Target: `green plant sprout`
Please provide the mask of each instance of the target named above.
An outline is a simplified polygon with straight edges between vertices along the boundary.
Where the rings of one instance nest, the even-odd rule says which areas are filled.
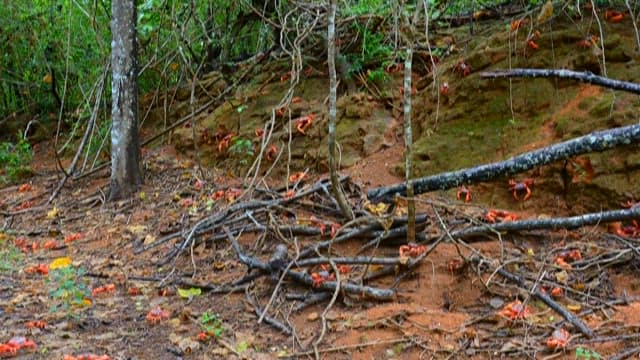
[[[54,304],[50,307],[50,312],[56,312],[60,307],[67,312],[67,316],[75,316],[74,311],[87,306],[92,303],[88,300],[90,293],[83,279],[85,271],[82,267],[75,267],[70,265],[65,267],[60,268],[50,271],[49,277],[46,281],[51,287],[49,293],[50,297],[54,300]]]
[[[221,336],[225,329],[223,324],[221,320],[217,316],[210,313],[207,311],[201,315],[200,322],[200,327],[206,334],[210,336],[217,337]]]
[[[18,137],[20,140],[16,143],[6,142],[0,143],[0,164],[4,164],[0,172],[0,184],[4,184],[15,183],[26,174],[30,173],[29,163],[32,157],[31,145],[19,132]]]
[[[21,266],[24,256],[19,249],[12,244],[9,240],[9,237],[4,233],[0,233],[0,272],[4,273],[7,272],[11,273]]]

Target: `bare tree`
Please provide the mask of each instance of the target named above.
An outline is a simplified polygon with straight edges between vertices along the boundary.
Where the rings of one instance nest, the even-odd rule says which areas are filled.
[[[329,130],[328,134],[329,156],[330,178],[334,194],[336,198],[343,215],[349,219],[353,219],[354,215],[351,208],[348,204],[338,178],[337,172],[335,135],[336,129],[336,119],[337,113],[336,108],[337,88],[337,84],[335,62],[335,19],[337,7],[337,0],[330,0],[328,27],[328,62],[330,82],[329,109]]]
[[[111,142],[111,159],[112,167],[109,200],[115,200],[128,196],[137,191],[139,185],[143,182],[140,164],[140,142],[138,124],[138,104],[136,30],[136,9],[135,0],[112,0],[112,9],[111,27],[112,35],[112,52],[111,56],[112,76],[112,119]]]

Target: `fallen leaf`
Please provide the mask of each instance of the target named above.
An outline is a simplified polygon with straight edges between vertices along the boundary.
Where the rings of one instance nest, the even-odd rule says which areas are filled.
[[[201,289],[199,288],[193,288],[185,289],[178,288],[178,293],[180,297],[185,298],[190,298],[194,296],[197,296],[201,294]]]
[[[70,266],[73,260],[69,257],[61,257],[55,259],[49,264],[49,268],[52,270],[63,268]]]

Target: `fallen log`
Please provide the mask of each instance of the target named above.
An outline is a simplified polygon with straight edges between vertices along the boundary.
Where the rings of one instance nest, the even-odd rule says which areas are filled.
[[[518,155],[506,160],[451,172],[447,172],[427,177],[412,180],[415,195],[436,190],[444,190],[464,184],[469,184],[491,180],[504,175],[510,175],[523,172],[537,167],[585,153],[600,152],[624,145],[637,144],[640,140],[640,125],[632,125],[618,128],[594,132],[590,134],[544,148]],[[368,191],[367,195],[370,201],[374,202],[385,201],[391,201],[395,195],[406,196],[406,182],[390,186],[374,188]]]
[[[620,90],[636,94],[640,94],[640,84],[612,79],[596,75],[591,72],[579,72],[563,69],[521,69],[504,70],[488,71],[480,73],[480,78],[506,78],[523,77],[527,78],[548,77],[552,77],[578,80],[587,83],[617,90]]]

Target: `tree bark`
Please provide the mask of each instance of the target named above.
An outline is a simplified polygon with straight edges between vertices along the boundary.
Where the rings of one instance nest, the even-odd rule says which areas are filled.
[[[412,80],[411,76],[412,70],[412,52],[411,43],[407,41],[407,46],[405,63],[404,86],[404,104],[403,108],[404,116],[404,129],[405,151],[405,177],[408,201],[408,221],[407,242],[414,242],[416,233],[415,224],[415,204],[413,187],[411,181],[413,176],[412,165],[413,156],[412,147],[412,133],[411,110],[411,98]]]
[[[115,200],[127,197],[136,192],[139,186],[143,182],[140,164],[140,142],[138,124],[138,103],[136,37],[136,24],[137,18],[135,0],[112,0],[112,9],[111,27],[112,35],[112,52],[111,56],[112,76],[112,112],[111,153],[112,167],[109,200]]]
[[[328,62],[330,82],[329,103],[329,124],[328,135],[329,157],[330,178],[333,192],[342,213],[347,219],[354,219],[353,211],[347,202],[338,177],[338,171],[336,161],[336,146],[335,141],[337,109],[336,111],[337,91],[337,85],[335,61],[335,20],[337,5],[336,0],[330,0],[330,4],[328,26]]]
[[[593,152],[600,152],[620,146],[636,144],[640,141],[640,125],[632,125],[624,127],[595,132],[581,137],[516,156],[504,161],[487,164],[476,167],[454,171],[417,179],[412,181],[415,194],[419,194],[436,190],[444,190],[464,184],[468,184],[491,180],[504,175],[510,175],[523,172],[540,166],[581,154]],[[368,198],[372,201],[391,201],[395,195],[406,195],[406,183],[384,187],[374,188],[368,191]]]

